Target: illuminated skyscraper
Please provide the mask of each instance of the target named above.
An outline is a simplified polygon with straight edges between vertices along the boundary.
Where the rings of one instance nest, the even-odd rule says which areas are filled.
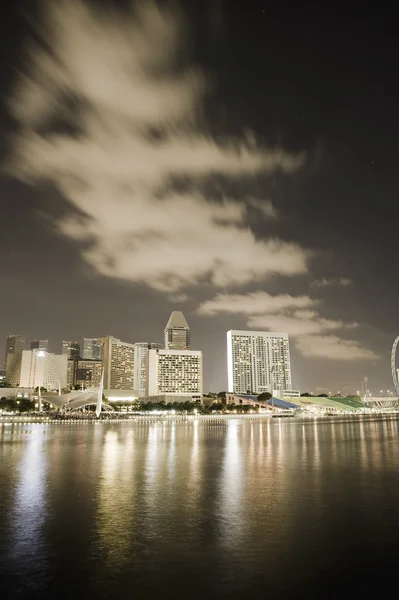
[[[14,387],[18,386],[20,377],[22,353],[24,349],[25,340],[24,336],[18,335],[11,335],[6,338],[6,344],[4,366],[6,380]]]
[[[273,393],[275,391],[279,393],[291,389],[291,371],[288,334],[253,331],[230,330],[227,334],[228,387],[229,392],[244,394],[249,392],[257,394],[265,392]]]
[[[62,343],[62,354],[63,354],[67,355],[68,359],[72,359],[81,357],[80,356],[80,344],[77,342],[69,341],[65,341],[65,339]]]
[[[176,350],[190,350],[190,329],[182,311],[173,311],[171,314],[165,329],[165,349]]]
[[[84,338],[83,347],[83,359],[92,360],[102,360],[102,343],[96,338]]]
[[[48,340],[34,340],[30,342],[30,350],[38,349],[41,350],[48,351]]]

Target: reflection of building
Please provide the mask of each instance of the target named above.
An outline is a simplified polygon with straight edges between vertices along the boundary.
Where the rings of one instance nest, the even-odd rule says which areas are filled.
[[[143,342],[134,344],[134,387],[141,397],[146,395],[147,377],[147,358],[149,349],[159,349],[163,348],[163,344]]]
[[[68,359],[72,359],[81,357],[80,356],[80,344],[77,342],[69,341],[65,341],[65,339],[62,343],[62,354],[67,356]]]
[[[71,389],[77,385],[85,388],[98,387],[100,386],[102,370],[102,361],[78,359],[71,360],[68,360],[67,377],[67,386]]]
[[[19,385],[22,353],[24,349],[25,340],[23,335],[9,335],[6,340],[5,360],[4,364],[6,379],[13,388]]]
[[[176,350],[190,350],[190,329],[186,320],[182,312],[180,311],[173,311],[171,314],[165,329],[165,349]]]
[[[48,340],[34,340],[30,342],[30,350],[38,349],[41,350],[48,351]]]
[[[240,394],[269,392],[291,390],[291,371],[288,334],[251,331],[243,331],[231,330],[227,334],[228,382],[228,391]]]
[[[45,387],[48,391],[58,389],[60,385],[62,389],[66,386],[67,374],[67,355],[57,355],[36,349],[23,351],[22,356],[21,366],[20,387],[29,388],[34,388],[40,386]]]
[[[134,344],[124,342],[112,336],[107,336],[99,340],[103,345],[104,382],[104,388],[115,390],[119,389],[126,390],[133,390],[134,382]]]
[[[101,341],[96,338],[84,338],[83,347],[83,358],[90,360],[102,360],[102,345]]]
[[[202,351],[180,350],[170,350],[150,349],[148,355],[147,396],[155,396],[164,395],[170,397],[175,397],[177,402],[181,401],[182,397],[196,401],[201,401],[203,389]]]

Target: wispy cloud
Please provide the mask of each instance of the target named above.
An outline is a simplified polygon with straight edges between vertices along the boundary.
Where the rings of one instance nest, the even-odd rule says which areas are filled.
[[[326,358],[334,360],[371,360],[379,358],[374,352],[362,346],[359,342],[354,340],[342,339],[334,335],[307,335],[297,339],[296,343],[299,350],[304,356],[314,358]]]
[[[246,294],[218,294],[215,298],[206,301],[202,303],[198,310],[199,313],[205,315],[215,315],[223,313],[254,315],[274,314],[289,309],[301,309],[313,307],[320,302],[307,296],[293,296],[286,294],[282,294],[274,296],[264,291],[260,290]]]
[[[324,278],[316,280],[310,283],[310,287],[315,288],[330,286],[341,286],[345,287],[352,284],[352,280],[348,278],[341,277],[339,278]]]
[[[138,3],[134,11],[99,10],[77,0],[61,0],[56,3],[44,2],[45,19],[40,30],[44,45],[31,43],[28,49],[27,71],[17,81],[8,105],[21,128],[14,141],[14,153],[8,170],[21,179],[34,183],[39,180],[51,180],[76,210],[59,224],[60,231],[81,243],[83,257],[102,274],[144,284],[170,293],[206,280],[218,288],[261,280],[273,273],[290,276],[306,272],[309,253],[297,245],[276,239],[258,239],[248,226],[248,215],[255,210],[261,219],[277,218],[271,202],[251,198],[242,202],[205,197],[200,184],[216,174],[234,177],[255,173],[294,172],[304,163],[304,154],[294,155],[277,148],[260,148],[251,141],[228,140],[218,141],[198,126],[196,116],[207,87],[203,74],[197,69],[182,65],[184,53],[182,18],[174,11],[161,9],[153,2]],[[174,184],[177,178],[184,178],[186,191],[178,193]]]
[[[246,294],[220,294],[210,300],[203,302],[197,311],[202,315],[235,314],[244,315],[248,327],[253,330],[274,331],[285,332],[294,338],[297,349],[305,356],[328,358],[335,360],[352,360],[377,358],[372,351],[362,347],[360,343],[354,340],[342,339],[335,335],[330,335],[330,331],[338,331],[354,329],[358,327],[358,323],[324,318],[319,311],[320,300],[314,299],[308,296],[293,296],[286,294],[273,296],[264,291],[257,291]]]

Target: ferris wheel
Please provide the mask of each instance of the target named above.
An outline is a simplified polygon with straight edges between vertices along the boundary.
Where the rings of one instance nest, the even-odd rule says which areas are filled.
[[[399,335],[394,341],[392,348],[391,357],[391,363],[392,377],[395,390],[398,395],[399,395],[399,388],[398,373],[396,367],[396,352],[399,341]]]

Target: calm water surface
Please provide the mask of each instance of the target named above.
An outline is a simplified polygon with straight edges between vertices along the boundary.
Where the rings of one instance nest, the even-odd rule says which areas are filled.
[[[0,598],[143,598],[161,597],[212,598],[328,598],[357,597],[372,592],[396,591],[399,551],[399,420],[389,417],[377,419],[275,420],[270,421],[246,420],[141,423],[53,424],[0,423]]]

